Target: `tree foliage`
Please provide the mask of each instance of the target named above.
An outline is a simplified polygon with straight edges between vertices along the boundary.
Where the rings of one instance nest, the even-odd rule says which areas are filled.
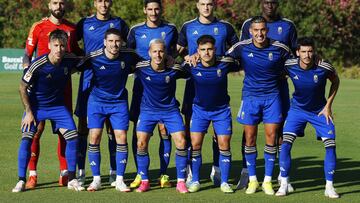
[[[298,30],[298,36],[312,36],[316,39],[319,52],[323,55],[323,57],[336,62],[337,65],[343,65],[347,66],[360,64],[360,19],[360,5],[359,0],[289,0],[285,1],[280,1],[280,13],[285,17],[293,20]],[[49,0],[11,0],[13,1],[0,0],[0,47],[5,47],[20,48],[25,46],[25,41],[29,30],[32,24],[40,19],[49,15],[47,4]],[[232,23],[238,32],[244,20],[252,16],[260,14],[260,0],[216,0],[217,4],[216,15],[218,18],[226,20]],[[183,23],[196,17],[197,11],[195,5],[196,1],[178,0],[163,0],[165,9],[164,18],[173,23],[180,29]],[[121,17],[131,26],[144,21],[144,15],[142,10],[143,4],[143,0],[113,0],[112,14]],[[82,17],[90,15],[94,13],[93,0],[69,0],[69,6],[66,14],[66,18],[75,23]]]

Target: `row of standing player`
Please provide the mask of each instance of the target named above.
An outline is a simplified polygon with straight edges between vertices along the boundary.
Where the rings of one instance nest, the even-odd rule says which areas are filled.
[[[181,53],[187,46],[189,55],[194,54],[197,46],[195,39],[203,34],[212,34],[216,39],[217,55],[223,55],[226,49],[226,45],[228,46],[232,45],[238,41],[232,27],[228,23],[216,19],[213,15],[213,1],[198,1],[197,6],[199,10],[199,18],[185,23],[180,33],[177,50]],[[140,25],[134,26],[130,32],[128,39],[128,46],[136,49],[138,54],[143,53],[148,48],[140,46],[145,43],[139,40],[150,40],[152,37],[147,35],[155,34],[160,36],[154,36],[152,38],[160,37],[166,41],[169,40],[169,44],[175,45],[177,34],[175,27],[160,20],[161,10],[161,5],[155,1],[148,1],[145,5],[144,11],[147,15],[147,21]],[[296,40],[296,33],[295,28],[292,23],[279,17],[276,11],[278,5],[278,1],[262,1],[263,16],[268,20],[269,35],[271,38],[284,37],[279,40],[293,47]],[[99,28],[91,24],[90,21],[97,21],[96,17],[85,19],[78,24],[83,26],[83,33],[85,48],[86,46],[86,38],[85,31],[89,32]],[[246,32],[250,22],[246,21],[243,26],[242,31],[241,38],[244,39],[251,36]],[[218,171],[218,155],[215,153],[219,151],[214,149],[214,166],[215,178]],[[190,120],[192,110],[188,108],[183,108],[183,113],[185,113],[186,121]],[[161,173],[163,176],[169,160],[164,160],[165,167],[162,167]],[[147,32],[150,28],[159,28],[160,32]],[[167,46],[169,53],[174,53],[174,46]],[[102,11],[109,17],[109,10],[105,10],[98,9],[98,13]],[[107,26],[116,26],[116,23],[108,22]],[[79,125],[79,131],[83,130],[84,125]],[[288,89],[284,97],[288,100]],[[80,177],[84,175],[84,171],[80,171]],[[112,2],[108,2],[109,4],[107,8],[110,8]],[[187,83],[187,91],[191,83]],[[163,136],[169,143],[167,136]],[[192,95],[185,92],[186,96]],[[242,175],[247,173],[243,170]],[[131,101],[138,101],[136,98]],[[89,28],[84,28],[87,24]],[[87,43],[91,45],[96,43]],[[187,107],[192,107],[189,104]],[[86,152],[86,144],[85,149]]]

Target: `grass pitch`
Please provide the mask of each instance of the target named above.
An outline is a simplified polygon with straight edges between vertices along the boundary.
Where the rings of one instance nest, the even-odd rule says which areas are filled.
[[[178,194],[174,187],[169,189],[159,189],[157,181],[159,170],[159,162],[158,153],[159,139],[156,131],[150,142],[150,154],[151,158],[150,173],[152,185],[151,191],[143,194],[132,192],[126,194],[118,192],[107,184],[109,164],[106,135],[105,134],[101,145],[102,157],[101,171],[103,175],[103,190],[94,193],[69,191],[64,187],[58,187],[57,183],[58,177],[58,164],[56,152],[57,146],[57,138],[51,134],[50,122],[46,124],[46,128],[41,141],[41,154],[38,167],[38,186],[35,190],[13,195],[11,191],[17,181],[17,153],[20,140],[20,121],[23,110],[18,93],[18,86],[22,73],[0,73],[0,134],[1,138],[0,147],[0,202],[114,202],[241,202],[273,202],[277,201],[288,202],[322,202],[331,201],[323,195],[325,180],[324,182],[323,166],[324,148],[322,143],[316,140],[314,129],[308,125],[305,138],[298,138],[294,145],[292,155],[293,160],[291,176],[291,182],[295,188],[295,192],[286,197],[280,198],[266,195],[260,191],[253,195],[247,195],[242,191],[237,191],[233,194],[223,194],[220,189],[213,187],[208,177],[210,173],[212,162],[211,133],[206,136],[203,148],[203,164],[201,178],[201,191],[193,194]],[[335,178],[335,186],[342,197],[337,202],[360,202],[360,155],[359,151],[360,141],[359,135],[360,107],[360,80],[354,80],[342,79],[339,91],[333,106],[337,138],[337,154],[338,160]],[[231,146],[233,157],[233,161],[231,170],[230,183],[236,185],[241,169],[241,141],[242,127],[234,120],[234,132]],[[229,93],[231,97],[231,104],[234,119],[240,104],[242,82],[242,77],[236,76],[229,76]],[[258,144],[258,179],[262,180],[264,172],[263,148],[264,144],[263,130],[262,125],[259,129]],[[129,159],[125,176],[128,184],[135,175],[135,168],[132,155],[129,149]],[[175,184],[174,148],[168,173]],[[177,98],[181,101],[183,92],[184,81],[180,80],[178,84]],[[78,75],[73,75],[74,103],[76,96]],[[87,184],[91,183],[91,173],[89,165],[86,164]],[[131,76],[128,83],[128,90],[131,90],[132,82]],[[274,180],[278,173],[278,166],[275,167]],[[131,144],[131,136],[130,132],[127,140]],[[279,188],[275,180],[274,187]],[[129,132],[133,129],[131,123]]]

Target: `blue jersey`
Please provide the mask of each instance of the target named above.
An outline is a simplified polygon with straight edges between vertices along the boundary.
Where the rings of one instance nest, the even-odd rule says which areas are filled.
[[[307,70],[302,69],[299,64],[299,59],[288,59],[285,65],[287,73],[291,79],[294,85],[295,90],[292,97],[291,102],[291,106],[297,108],[316,113],[320,112],[322,110],[326,103],[325,93],[326,89],[326,83],[327,79],[336,76],[336,71],[332,65],[326,61],[320,60],[309,69]]]
[[[130,30],[127,40],[127,47],[131,48],[136,50],[137,54],[145,60],[150,60],[150,57],[148,53],[150,41],[154,39],[164,39],[166,47],[166,51],[168,55],[173,55],[176,49],[176,45],[178,38],[178,33],[176,28],[174,24],[163,22],[157,27],[152,28],[147,26],[146,21],[137,25],[133,26]]]
[[[276,20],[271,22],[267,22],[268,33],[267,36],[272,39],[275,40],[279,41],[291,48],[293,52],[296,50],[297,44],[297,35],[296,28],[294,24],[291,20],[284,18],[280,17]],[[252,37],[249,31],[249,30],[251,23],[251,18],[245,21],[242,26],[240,33],[240,40],[242,41],[248,39]]]
[[[200,107],[202,110],[211,111],[218,110],[227,107],[229,104],[230,98],[227,91],[228,87],[228,83],[227,74],[231,71],[239,71],[239,67],[235,64],[233,59],[228,57],[229,58],[222,58],[221,60],[217,60],[215,65],[210,67],[203,67],[202,63],[198,63],[196,67],[190,67],[191,76],[194,82],[195,90],[195,95],[193,103]],[[185,65],[188,67],[190,65]]]
[[[188,49],[189,55],[194,55],[197,51],[197,40],[200,36],[205,35],[210,35],[214,37],[216,41],[215,45],[216,49],[216,56],[222,56],[226,52],[227,48],[233,45],[239,41],[235,31],[231,24],[225,21],[216,19],[209,24],[202,24],[197,18],[183,24],[179,36],[178,44],[183,47],[187,47]]]
[[[244,96],[256,96],[260,97],[276,95],[279,94],[279,87],[278,83],[280,79],[281,74],[284,69],[284,63],[291,55],[289,48],[285,45],[279,42],[268,39],[269,43],[267,47],[262,48],[258,48],[253,44],[252,39],[248,39],[240,42],[231,47],[226,54],[227,55],[236,59],[239,59],[241,63],[241,67],[244,68],[245,73],[244,84],[242,94]]]
[[[83,60],[78,66],[81,66],[85,68],[90,68],[93,72],[94,75],[93,80],[93,86],[90,94],[96,102],[108,103],[127,102],[128,97],[128,93],[126,88],[126,84],[128,75],[135,66],[139,58],[133,50],[127,49],[120,49],[119,56],[115,59],[109,59],[105,54],[103,49],[100,49],[94,52],[91,52],[90,55],[86,56]]]
[[[67,84],[71,77],[71,72],[73,68],[75,68],[79,60],[73,56],[69,55],[65,55],[61,62],[57,65],[53,65],[48,58],[47,54],[39,57],[33,60],[29,67],[24,70],[24,74],[22,78],[22,81],[29,85],[28,92],[30,100],[31,106],[34,108],[43,108],[57,106],[64,106],[64,90]]]
[[[150,64],[150,61],[145,61],[137,63],[136,73],[140,80],[144,89],[141,104],[141,110],[152,111],[169,111],[177,109],[179,105],[175,97],[176,87],[176,80],[180,78],[186,77],[186,73],[177,66],[171,68],[167,68],[163,71],[160,72],[154,71]]]

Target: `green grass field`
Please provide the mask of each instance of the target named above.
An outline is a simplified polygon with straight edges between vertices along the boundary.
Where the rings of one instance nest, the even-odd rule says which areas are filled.
[[[64,187],[58,187],[57,183],[58,177],[58,164],[56,152],[57,144],[57,138],[51,134],[49,122],[41,141],[41,155],[38,168],[39,179],[39,185],[37,189],[18,194],[12,194],[11,190],[17,182],[17,151],[21,137],[20,132],[20,121],[22,114],[22,107],[17,89],[21,73],[0,73],[0,134],[1,138],[0,147],[0,202],[68,202],[72,201],[81,202],[107,202],[111,201],[124,202],[237,202],[273,202],[277,201],[294,202],[317,202],[330,201],[323,195],[324,185],[323,164],[324,148],[322,143],[316,140],[313,128],[308,125],[305,138],[297,139],[294,145],[292,155],[293,159],[291,180],[296,190],[294,194],[281,198],[266,195],[260,191],[253,195],[247,195],[242,191],[237,191],[233,194],[225,195],[217,188],[213,187],[208,178],[212,164],[211,141],[210,136],[207,136],[203,147],[202,188],[200,192],[186,195],[176,193],[175,188],[161,189],[157,186],[157,181],[159,169],[158,148],[159,139],[156,132],[150,143],[150,150],[151,160],[150,173],[152,181],[152,191],[142,194],[133,192],[124,194],[116,191],[107,184],[109,163],[106,136],[104,136],[102,146],[102,158],[103,190],[94,193],[70,191]],[[360,153],[359,149],[360,143],[359,132],[360,110],[360,80],[354,80],[342,79],[340,89],[333,107],[337,133],[337,153],[338,161],[335,179],[335,186],[342,197],[337,202],[360,202]],[[234,121],[234,132],[232,140],[232,147],[233,161],[231,171],[230,183],[236,184],[241,170],[241,151],[240,153],[242,127]],[[242,81],[242,77],[236,76],[230,76],[229,87],[233,117],[235,117],[240,104]],[[263,150],[264,143],[263,130],[260,126],[258,141],[258,179],[262,181],[264,170]],[[130,154],[125,177],[129,183],[135,175],[135,168],[132,155]],[[174,182],[175,179],[174,148],[168,172]],[[177,98],[181,101],[184,81],[179,81]],[[91,182],[91,171],[87,163],[87,184]],[[78,75],[74,75],[74,88],[77,84]],[[129,78],[128,87],[132,86],[132,78]],[[278,167],[276,166],[274,177],[278,175]],[[277,190],[278,185],[274,181],[274,185]],[[128,136],[129,144],[132,136]]]

